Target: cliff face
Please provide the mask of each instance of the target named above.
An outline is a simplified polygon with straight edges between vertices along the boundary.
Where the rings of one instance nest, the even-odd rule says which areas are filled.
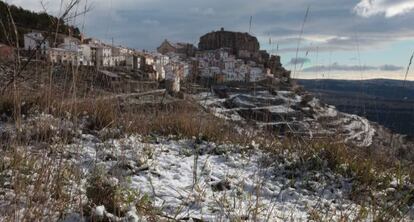
[[[235,54],[237,54],[241,51],[248,51],[254,53],[259,52],[260,46],[257,38],[252,36],[247,33],[224,31],[222,28],[220,31],[208,33],[200,38],[199,49],[202,50],[214,50],[222,48],[228,48],[232,49]]]
[[[199,50],[203,51],[206,50],[215,50],[223,48],[229,48],[234,55],[239,58],[249,61],[253,61],[259,64],[263,65],[264,68],[269,68],[272,73],[279,77],[286,77],[288,80],[290,77],[290,72],[283,68],[282,64],[280,62],[280,56],[270,55],[264,50],[260,50],[260,46],[259,42],[257,38],[247,33],[236,32],[226,31],[222,28],[220,31],[212,32],[206,34],[200,38],[199,46]]]

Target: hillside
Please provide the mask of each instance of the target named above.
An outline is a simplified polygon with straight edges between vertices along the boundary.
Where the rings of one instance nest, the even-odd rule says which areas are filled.
[[[173,97],[158,88],[158,84],[139,81],[134,72],[117,71],[123,79],[115,81],[102,80],[101,73],[84,67],[77,69],[76,79],[72,79],[72,68],[55,66],[50,77],[49,65],[42,63],[32,63],[22,75],[39,77],[19,83],[20,103],[17,107],[13,101],[14,90],[9,90],[0,97],[0,133],[2,161],[0,165],[0,214],[5,221],[17,217],[22,221],[44,220],[49,221],[82,221],[84,217],[92,221],[242,221],[256,221],[317,220],[373,220],[392,221],[396,219],[410,221],[413,217],[412,151],[410,142],[361,117],[338,112],[334,107],[323,104],[305,92],[297,90],[291,85],[278,89],[261,84],[236,86],[227,85],[205,88],[194,83],[183,84],[183,98]],[[0,78],[11,72],[8,65],[1,65]],[[21,208],[17,214],[10,205]],[[14,114],[18,106],[22,115]]]
[[[340,111],[335,106],[325,103],[292,80],[289,71],[282,66],[279,56],[261,50],[257,38],[249,34],[222,30],[201,36],[198,53],[182,53],[190,44],[172,44],[164,40],[162,53],[133,50],[121,46],[107,45],[97,39],[79,46],[76,41],[48,50],[48,57],[33,60],[17,57],[15,61],[0,61],[0,180],[0,221],[48,221],[71,222],[95,221],[102,222],[207,221],[414,221],[414,142],[405,136],[394,132],[362,116]],[[48,16],[13,8],[20,29],[53,27],[53,18],[50,24],[44,19]],[[382,98],[390,94],[374,88],[373,92]],[[338,89],[349,90],[340,84],[329,83]],[[85,62],[88,57],[95,63]],[[349,86],[355,92],[357,86]]]
[[[18,29],[19,39],[19,44],[23,46],[23,35],[33,30],[47,32],[52,31],[56,31],[56,25],[59,19],[53,16],[43,13],[38,13],[27,10],[13,5],[9,5],[3,1],[0,1],[0,21],[2,21],[4,25],[5,30],[1,29],[0,34],[0,43],[10,44],[10,42],[14,43],[16,39],[14,35],[10,35],[10,33],[14,33],[12,30],[11,20],[9,15],[13,16],[12,17]],[[80,33],[79,29],[75,27],[66,24],[61,19],[59,28],[58,33],[65,34],[69,34],[70,31],[74,37],[79,37]],[[10,14],[9,13],[8,7],[10,10]]]
[[[366,117],[370,120],[383,125],[399,133],[414,136],[414,82],[406,82],[394,80],[379,80],[354,81],[338,80],[298,80],[299,84],[303,85],[306,89],[318,97],[324,102],[335,106],[339,110],[343,112],[355,114]]]

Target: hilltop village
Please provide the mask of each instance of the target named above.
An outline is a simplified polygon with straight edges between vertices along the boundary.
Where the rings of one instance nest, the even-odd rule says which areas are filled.
[[[398,134],[364,117],[370,106],[375,108],[375,115],[389,119],[378,101],[386,99],[367,92],[377,90],[384,94],[395,91],[386,91],[386,81],[373,90],[365,88],[366,95],[360,97],[361,82],[356,82],[345,105],[358,109],[358,103],[364,106],[363,116],[343,112],[319,99],[321,93],[305,90],[298,79],[282,66],[280,56],[266,52],[252,33],[228,31],[223,28],[201,35],[197,45],[159,37],[162,32],[171,33],[175,22],[191,18],[184,13],[178,17],[168,15],[169,7],[161,11],[150,3],[151,15],[142,14],[145,10],[129,10],[120,17],[130,19],[130,13],[141,13],[141,17],[157,18],[157,12],[171,20],[169,28],[136,22],[135,27],[120,22],[121,29],[108,22],[108,31],[114,35],[137,34],[150,27],[160,29],[149,34],[158,40],[154,51],[138,50],[107,41],[84,36],[82,30],[70,24],[79,24],[78,16],[85,17],[83,21],[101,19],[105,1],[100,0],[97,12],[89,15],[88,1],[85,2],[84,14],[79,0],[61,1],[60,19],[46,13],[32,12],[0,0],[0,157],[0,221],[58,221],[63,222],[108,221],[127,222],[180,221],[196,222],[223,221],[414,221],[414,141],[408,136]],[[319,84],[322,93],[345,89],[343,81],[336,84]],[[405,116],[410,115],[408,98],[403,107],[397,107],[402,119],[410,126]],[[340,101],[344,91],[330,95],[332,101]],[[407,96],[402,92],[383,104],[394,104],[395,98]],[[232,7],[256,7],[257,1]],[[286,35],[277,24],[267,27]],[[272,8],[262,9],[256,12],[268,15]],[[205,24],[203,15],[192,24]],[[309,6],[302,27],[303,32],[310,11]],[[111,3],[111,12],[122,10]],[[302,14],[294,13],[287,16],[295,19]],[[276,11],[286,14],[290,13],[282,7]],[[124,1],[113,1],[125,6],[130,6]],[[146,36],[126,36],[138,40]],[[195,15],[204,13],[198,7]],[[47,5],[41,0],[44,12]],[[142,2],[141,7],[152,2]]]
[[[156,52],[140,51],[121,46],[107,44],[97,39],[89,38],[76,38],[68,36],[60,37],[58,43],[52,44],[39,32],[32,32],[24,35],[24,55],[30,55],[36,51],[36,59],[44,60],[57,65],[85,66],[94,67],[103,74],[116,79],[117,74],[107,70],[130,70],[143,79],[154,81],[165,81],[167,88],[173,92],[180,92],[180,82],[189,80],[210,85],[215,84],[222,84],[230,82],[247,83],[266,81],[273,83],[289,83],[291,73],[283,68],[278,55],[269,55],[265,50],[261,50],[257,38],[245,33],[225,31],[222,27],[221,30],[209,33],[201,37],[198,47],[188,43],[176,43],[166,40],[158,47]]]
[[[411,221],[414,216],[413,194],[414,184],[401,169],[402,164],[411,167],[414,154],[412,141],[362,117],[340,112],[333,106],[328,105],[296,85],[289,72],[282,67],[279,55],[270,55],[261,49],[257,38],[247,33],[231,32],[223,29],[202,35],[197,46],[187,43],[161,42],[156,52],[141,51],[103,42],[97,39],[58,35],[55,40],[40,32],[31,32],[24,35],[24,48],[17,50],[0,44],[0,59],[12,60],[0,64],[0,89],[7,89],[0,96],[0,154],[4,160],[0,165],[0,221],[72,221],[164,221],[243,221],[341,221],[345,218],[356,220],[373,218],[377,212],[400,215],[402,221]],[[21,73],[15,74],[15,61],[28,65]],[[411,201],[398,204],[393,204],[405,198]],[[370,197],[378,198],[377,202],[372,203]],[[386,216],[380,221],[393,221]],[[384,174],[384,168],[393,169]]]
[[[339,118],[335,107],[320,103],[318,99],[291,80],[291,73],[282,66],[280,56],[270,54],[261,48],[257,38],[247,33],[229,31],[222,29],[202,35],[197,46],[189,43],[175,42],[164,40],[154,52],[133,49],[106,43],[98,39],[81,37],[77,38],[60,34],[55,39],[51,39],[41,32],[31,32],[24,35],[24,48],[18,50],[21,60],[52,64],[54,77],[59,78],[63,67],[80,68],[88,79],[79,83],[88,85],[85,90],[89,92],[99,89],[97,93],[112,91],[102,98],[107,99],[126,97],[140,97],[132,104],[155,104],[155,97],[160,99],[161,104],[177,101],[188,97],[200,102],[204,109],[218,117],[234,121],[254,121],[259,128],[282,134],[287,132],[311,138],[318,135],[324,136],[340,129],[340,134],[356,146],[368,147],[375,143],[379,146],[386,147],[382,141],[386,136],[377,137],[381,142],[373,140],[375,134],[390,134],[374,128],[374,124],[363,118],[346,114],[346,118]],[[1,55],[9,60],[15,57],[16,50],[0,44]],[[405,137],[401,136],[401,144],[405,147]],[[143,95],[152,97],[147,100],[142,98]],[[64,82],[69,76],[63,76]],[[326,121],[328,117],[335,120]],[[318,121],[321,117],[325,121]],[[330,123],[324,127],[325,122]]]

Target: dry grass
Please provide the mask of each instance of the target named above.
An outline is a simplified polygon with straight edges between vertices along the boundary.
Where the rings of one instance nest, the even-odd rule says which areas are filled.
[[[73,122],[75,129],[101,136],[100,132],[110,129],[120,130],[118,136],[132,134],[169,136],[173,135],[183,138],[196,138],[220,143],[251,144],[253,139],[265,151],[275,154],[292,153],[299,157],[298,167],[323,170],[325,166],[338,173],[354,178],[355,184],[352,199],[362,204],[375,209],[376,218],[380,221],[399,217],[395,211],[410,204],[414,199],[414,191],[407,190],[399,200],[389,199],[395,204],[391,207],[384,206],[384,200],[373,199],[373,193],[387,188],[392,177],[399,175],[414,175],[411,167],[402,165],[387,152],[376,152],[370,149],[353,147],[336,141],[341,138],[308,141],[304,138],[290,137],[280,141],[278,136],[271,133],[254,136],[241,135],[235,129],[235,124],[212,116],[191,100],[183,100],[171,103],[161,104],[132,105],[118,99],[99,99],[107,95],[111,95],[121,90],[107,88],[92,90],[87,82],[92,78],[80,74],[76,81],[77,88],[75,95],[72,78],[60,78],[58,83],[47,87],[20,85],[18,101],[14,98],[15,92],[10,89],[0,96],[0,111],[10,123],[14,124],[15,119],[21,118],[25,122],[27,117],[36,112],[42,112],[50,114],[58,119]],[[61,140],[56,141],[51,138],[59,132],[50,127],[50,122],[33,122],[29,130],[23,129],[18,137],[2,136],[3,148],[1,155],[11,160],[11,164],[4,161],[0,163],[3,172],[10,169],[15,177],[12,184],[17,193],[15,208],[19,208],[18,199],[27,196],[26,203],[29,207],[23,216],[28,220],[39,218],[52,218],[52,216],[43,214],[41,209],[50,209],[63,214],[68,204],[77,205],[79,210],[86,208],[68,197],[68,193],[63,190],[69,178],[79,179],[77,174],[66,164],[58,170],[53,165],[64,163],[51,160],[41,155],[32,156],[24,155],[27,151],[21,149],[22,146],[43,143],[44,147],[38,152],[59,153],[51,149],[52,144],[64,145],[70,142],[73,135],[69,132],[61,132]],[[121,212],[114,204],[122,201],[115,195],[118,190],[101,183],[95,178],[92,182],[94,188],[87,190],[92,201],[88,206],[105,205],[109,211],[122,216]],[[158,219],[159,212],[144,198],[137,207],[142,213]],[[38,177],[27,179],[29,174],[38,175]],[[319,218],[318,212],[313,212],[313,218]],[[114,138],[113,134],[101,139]],[[40,192],[31,193],[32,188]]]
[[[65,188],[76,174],[70,164],[63,162],[60,158],[52,159],[46,155],[33,153],[21,148],[17,148],[9,147],[11,151],[1,151],[3,170],[0,174],[3,178],[5,182],[10,184],[9,189],[13,189],[14,198],[6,212],[2,212],[4,217],[5,221],[35,221],[39,218],[43,218],[49,220],[54,220],[62,216],[58,214],[65,212],[67,206],[75,203],[70,194]]]
[[[144,135],[156,134],[166,136],[171,135],[175,135],[186,138],[199,137],[207,140],[221,142],[238,140],[239,135],[235,131],[230,123],[227,123],[203,111],[197,104],[187,101],[183,101],[175,104],[165,105],[157,107],[135,108],[132,112],[128,112],[121,120],[127,133],[136,133]]]
[[[410,165],[402,165],[392,154],[385,152],[375,152],[369,148],[365,148],[353,147],[344,143],[338,142],[339,138],[315,140],[300,143],[298,138],[291,138],[284,142],[281,146],[273,149],[273,153],[280,153],[280,151],[287,150],[291,153],[296,154],[299,159],[295,166],[302,171],[315,170],[322,172],[328,168],[335,172],[353,180],[353,188],[350,194],[350,199],[367,208],[361,208],[359,213],[360,217],[357,221],[364,221],[369,212],[376,221],[390,221],[401,220],[408,211],[408,207],[414,203],[414,192],[413,188],[402,185],[406,182],[413,184],[414,181],[412,176],[414,172]],[[390,184],[393,179],[398,179],[400,186],[396,189],[397,193],[389,193],[379,199],[376,195],[390,188]],[[314,211],[312,216],[317,216]]]

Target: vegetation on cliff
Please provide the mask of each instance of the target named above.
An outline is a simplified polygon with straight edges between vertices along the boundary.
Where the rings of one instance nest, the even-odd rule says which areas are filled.
[[[68,34],[70,33],[74,36],[79,37],[81,31],[76,27],[71,26],[66,24],[63,20],[56,17],[50,15],[44,12],[38,13],[23,9],[23,8],[8,4],[0,0],[0,42],[7,44],[16,43],[16,37],[14,34],[13,25],[13,21],[16,26],[18,32],[19,44],[23,46],[23,35],[34,30],[45,32],[51,30],[56,31],[58,26],[58,33],[64,34]]]

